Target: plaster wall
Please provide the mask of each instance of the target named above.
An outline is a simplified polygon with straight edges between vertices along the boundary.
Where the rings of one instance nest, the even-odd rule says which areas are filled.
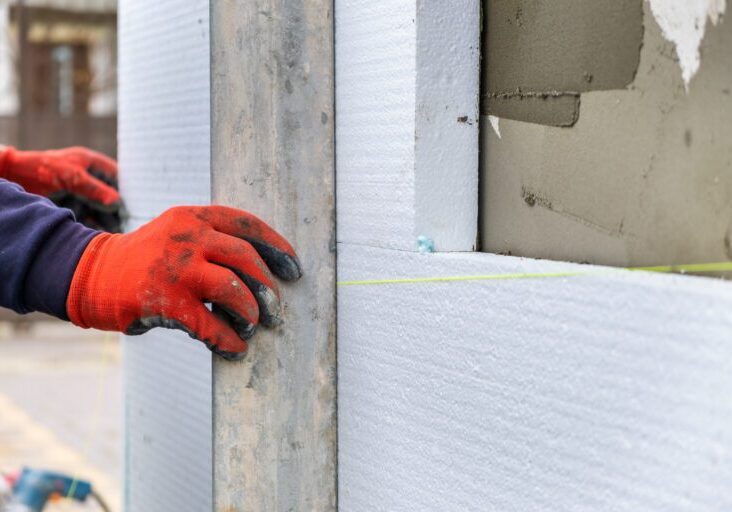
[[[618,0],[613,2],[578,0],[558,0],[551,2],[536,0],[485,0],[484,5],[484,36],[482,76],[482,109],[487,113],[506,118],[557,126],[572,126],[579,116],[581,91],[621,89],[634,80],[643,39],[642,0]]]
[[[210,101],[209,1],[171,0],[152,2],[122,0],[119,6],[119,148],[121,187],[131,215],[130,230],[176,204],[207,204],[210,200]],[[145,335],[124,340],[125,432],[125,511],[194,512],[210,510],[212,505],[212,382],[210,353],[203,345],[176,331],[156,329]]]
[[[732,23],[722,17],[724,3],[703,0],[649,3],[637,0],[625,10],[634,16],[621,24],[627,28],[609,33],[600,30],[618,23],[612,16],[596,18],[590,4],[616,4],[591,1],[575,20],[566,9],[544,25],[502,23],[503,47],[488,49],[484,75],[501,74],[508,62],[521,69],[513,70],[513,86],[523,86],[530,78],[546,86],[556,80],[554,69],[563,69],[577,83],[557,84],[557,90],[576,91],[576,118],[570,127],[553,126],[555,119],[539,116],[547,109],[524,104],[524,112],[494,109],[484,101],[484,113],[499,116],[500,137],[490,128],[481,131],[481,238],[483,250],[498,253],[622,266],[677,264],[732,260],[732,147],[727,136],[732,119],[732,61],[728,58],[732,40]],[[535,37],[562,29],[566,24],[601,25],[596,31],[579,32],[586,42],[576,41],[565,52],[555,52],[553,68],[534,66],[534,59],[545,57],[546,48],[533,49],[525,44],[522,52],[514,55],[508,37],[533,27]],[[487,1],[487,5],[509,5],[523,9],[521,16],[528,21],[541,2],[521,1],[504,3]],[[603,79],[603,72],[628,69],[629,64],[635,73],[618,81]],[[577,51],[584,56],[591,82],[581,84],[584,67],[573,68]],[[629,27],[642,25],[642,47],[627,34]],[[618,64],[605,53],[606,48],[626,48],[612,54],[624,56]],[[486,31],[501,20],[486,21]],[[497,76],[483,84],[505,80]]]

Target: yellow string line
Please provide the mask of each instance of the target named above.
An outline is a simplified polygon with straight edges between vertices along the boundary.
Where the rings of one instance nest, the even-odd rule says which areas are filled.
[[[678,265],[614,268],[605,268],[598,270],[581,270],[557,272],[535,273],[519,273],[476,275],[433,277],[358,280],[340,281],[335,284],[339,286],[354,286],[400,284],[409,284],[472,281],[530,279],[568,277],[604,274],[623,271],[637,271],[661,273],[700,273],[732,271],[732,262],[720,262],[716,263],[709,263]]]
[[[104,389],[105,373],[109,365],[111,343],[113,339],[113,333],[108,332],[103,335],[102,360],[99,368],[98,377],[97,393],[95,399],[95,403],[90,430],[81,453],[84,458],[88,458],[93,443],[97,440],[99,431],[99,424],[101,417],[102,402],[104,397]],[[71,499],[75,493],[81,479],[77,474],[73,479],[65,499]]]

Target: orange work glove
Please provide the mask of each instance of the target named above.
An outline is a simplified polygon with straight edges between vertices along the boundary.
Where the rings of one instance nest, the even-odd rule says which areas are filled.
[[[302,273],[295,252],[286,240],[254,215],[237,209],[220,206],[198,207],[174,207],[130,234],[101,234],[92,239],[82,255],[73,277],[66,304],[69,318],[77,326],[141,334],[156,326],[179,329],[205,344],[213,351],[228,359],[244,358],[248,340],[258,325],[273,326],[280,322],[280,305],[278,288],[269,270],[284,280],[297,280]],[[203,303],[213,303],[212,312]]]
[[[27,192],[52,198],[71,195],[97,209],[109,212],[119,209],[120,196],[117,190],[117,166],[115,161],[97,152],[81,147],[44,151],[21,151],[6,146],[0,159],[0,177],[21,185]]]
[[[122,232],[122,225],[126,215],[123,205],[121,204],[119,209],[114,211],[105,211],[94,207],[70,195],[63,197],[54,198],[53,201],[59,207],[68,209],[72,211],[76,220],[81,223],[92,229],[115,233]]]

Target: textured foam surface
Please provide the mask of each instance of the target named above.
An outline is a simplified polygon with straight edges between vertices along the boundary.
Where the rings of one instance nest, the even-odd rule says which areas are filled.
[[[342,510],[437,510],[728,510],[732,505],[732,401],[732,285],[719,280],[614,270],[593,275],[556,278],[339,287],[338,294],[339,503]],[[562,271],[594,267],[482,254],[419,254],[339,245],[339,280]]]
[[[423,236],[432,240],[437,251],[466,251],[475,247],[477,224],[479,45],[481,27],[477,24],[481,4],[476,0],[463,1],[458,9],[449,3],[430,0],[406,1],[337,0],[335,4],[336,43],[336,87],[337,121],[336,125],[338,242],[416,251],[418,237]]]
[[[132,216],[132,228],[177,204],[207,204],[210,199],[210,103],[209,1],[169,0],[150,2],[123,0],[120,4],[119,135],[122,190]],[[205,347],[179,332],[156,329],[143,336],[126,338],[124,348],[125,416],[125,507],[128,512],[147,511],[199,512],[212,509],[211,355]]]
[[[338,163],[336,184],[338,229],[338,241],[416,250],[414,227],[415,185],[414,176],[416,56],[415,2],[409,1],[374,2],[368,0],[338,0],[335,7],[336,39],[336,101],[337,109],[336,136],[336,159]]]

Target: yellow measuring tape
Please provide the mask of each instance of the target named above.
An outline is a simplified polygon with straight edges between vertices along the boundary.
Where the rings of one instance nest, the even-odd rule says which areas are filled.
[[[423,277],[340,281],[336,283],[339,286],[389,285],[470,281],[506,280],[523,279],[533,279],[567,277],[590,275],[598,275],[626,271],[639,271],[661,273],[704,273],[732,271],[732,262],[710,263],[637,267],[622,267],[618,268],[606,267],[601,269],[587,270],[577,270],[539,273],[515,273],[457,276]]]

